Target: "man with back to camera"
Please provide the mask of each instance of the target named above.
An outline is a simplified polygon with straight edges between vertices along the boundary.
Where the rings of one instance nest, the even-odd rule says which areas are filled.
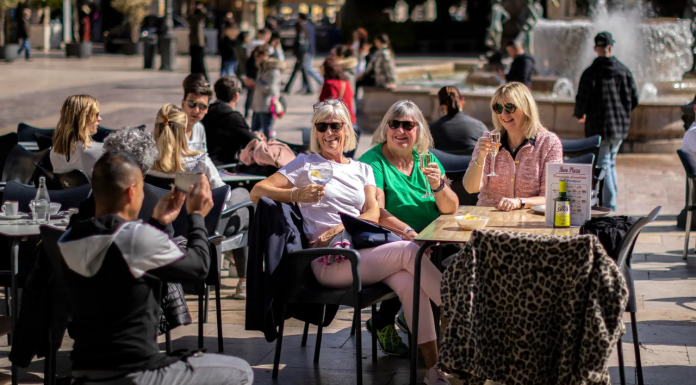
[[[73,319],[68,330],[75,342],[71,354],[73,376],[83,384],[124,383],[143,385],[182,383],[194,385],[252,384],[254,374],[247,362],[235,357],[197,352],[170,356],[160,353],[156,338],[159,307],[157,300],[160,286],[155,280],[169,282],[202,281],[208,275],[210,259],[204,218],[213,207],[212,196],[207,178],[202,174],[187,196],[174,190],[156,204],[149,225],[136,221],[144,198],[142,173],[137,162],[129,153],[108,151],[96,164],[93,172],[92,185],[95,204],[95,218],[78,222],[60,238],[59,246],[67,267],[65,273],[66,288],[73,304]],[[187,249],[184,253],[160,228],[172,222],[179,214],[185,200],[189,224]]]
[[[508,54],[514,60],[511,64],[509,72],[505,76],[506,82],[519,82],[525,84],[531,91],[533,69],[534,70],[535,61],[533,57],[525,52],[522,46],[522,44],[517,41],[509,41],[506,46],[506,50]]]
[[[630,70],[612,55],[613,47],[615,43],[610,32],[601,32],[596,35],[594,49],[598,57],[594,61],[582,74],[578,88],[574,115],[580,123],[585,123],[585,137],[601,135],[601,144],[597,165],[606,171],[603,190],[603,206],[615,211],[617,207],[617,175],[615,166],[616,158],[622,143],[627,137],[630,124],[630,113],[638,104],[638,96],[635,81]]]

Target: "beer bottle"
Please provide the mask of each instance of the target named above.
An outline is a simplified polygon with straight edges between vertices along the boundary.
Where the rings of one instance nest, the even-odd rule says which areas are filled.
[[[559,197],[554,200],[554,227],[559,228],[563,228],[570,227],[571,222],[570,217],[571,212],[570,201],[567,196],[567,182],[562,179],[559,183]]]

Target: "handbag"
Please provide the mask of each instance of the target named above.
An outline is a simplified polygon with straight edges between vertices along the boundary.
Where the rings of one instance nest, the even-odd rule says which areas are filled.
[[[282,118],[285,114],[285,106],[283,102],[284,98],[281,97],[281,99],[276,99],[274,96],[271,100],[270,111],[273,117],[274,118],[278,119]]]
[[[351,235],[353,248],[358,249],[370,248],[382,245],[387,243],[400,241],[405,239],[410,240],[404,233],[399,231],[403,235],[398,235],[392,230],[372,222],[343,213],[339,213],[342,222],[347,233]]]

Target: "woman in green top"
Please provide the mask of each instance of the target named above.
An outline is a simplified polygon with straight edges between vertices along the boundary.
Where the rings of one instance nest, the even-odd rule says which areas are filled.
[[[442,214],[454,214],[459,206],[458,197],[446,182],[442,166],[435,156],[428,151],[433,145],[433,140],[426,122],[420,109],[411,101],[402,100],[391,106],[373,136],[373,148],[360,157],[360,161],[372,166],[376,184],[378,201],[381,209],[380,223],[402,230],[413,239],[421,231]],[[408,349],[395,331],[394,320],[401,306],[400,301],[396,298],[382,303],[374,323],[382,350],[389,354],[400,355],[408,355]],[[419,167],[420,154],[430,154],[430,162],[426,168]],[[368,331],[373,332],[373,319],[367,322]]]

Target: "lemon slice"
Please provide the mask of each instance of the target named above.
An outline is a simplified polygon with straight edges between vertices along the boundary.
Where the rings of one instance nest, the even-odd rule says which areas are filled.
[[[314,170],[310,171],[310,176],[316,178],[322,178],[322,177],[321,173],[317,170]]]

